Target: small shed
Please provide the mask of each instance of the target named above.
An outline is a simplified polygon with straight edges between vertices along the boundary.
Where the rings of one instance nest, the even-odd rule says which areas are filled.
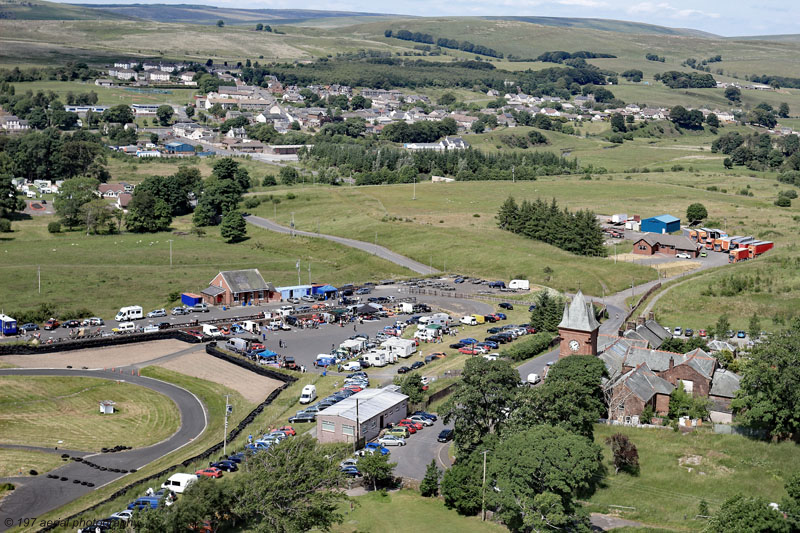
[[[114,414],[115,410],[115,402],[109,400],[99,401],[100,414]]]
[[[13,318],[9,316],[4,314],[0,314],[0,329],[2,329],[2,335],[16,335],[18,332],[17,325],[17,321]]]
[[[671,215],[666,214],[641,220],[641,231],[646,232],[665,234],[680,231],[680,219],[677,218]]]

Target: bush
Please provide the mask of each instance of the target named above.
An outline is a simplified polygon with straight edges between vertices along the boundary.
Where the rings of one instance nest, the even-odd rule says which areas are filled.
[[[621,144],[625,141],[624,140],[623,136],[617,133],[618,134],[613,134],[608,137],[608,141],[615,144]]]
[[[268,187],[271,186],[275,186],[277,185],[277,181],[276,181],[274,176],[272,175],[268,175],[263,178],[262,182],[262,186]]]
[[[260,205],[261,201],[258,197],[247,197],[244,202],[244,206],[249,209],[252,209],[257,207]]]
[[[780,207],[791,207],[791,199],[785,196],[781,195],[774,201],[774,205]]]
[[[15,485],[7,482],[5,483],[0,484],[0,491],[11,491],[15,489]]]
[[[514,361],[522,361],[538,355],[547,350],[550,346],[553,336],[552,334],[544,332],[539,332],[521,342],[516,343],[508,348],[504,348],[500,353],[501,357],[507,358]]]
[[[795,199],[798,197],[798,193],[795,190],[791,189],[789,190],[781,191],[778,195],[783,196],[790,199]]]
[[[297,198],[297,196],[296,195],[292,193],[288,193],[286,196],[287,201],[288,200],[292,200]]]
[[[9,220],[5,219],[0,219],[0,233],[4,233],[11,232],[11,223]]]
[[[49,233],[55,234],[56,233],[60,233],[61,231],[61,226],[60,222],[56,221],[51,221],[50,223],[49,221],[47,228]]]

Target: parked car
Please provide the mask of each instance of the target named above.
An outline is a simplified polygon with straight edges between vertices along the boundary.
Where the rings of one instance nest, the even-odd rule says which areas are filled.
[[[151,318],[166,317],[167,315],[166,310],[164,309],[157,309],[147,313],[147,318]]]
[[[391,435],[401,437],[405,439],[410,436],[411,432],[408,427],[402,426],[394,426],[386,431],[385,435]]]
[[[727,333],[728,338],[732,338],[735,337],[736,334],[735,333],[733,330],[728,330]]]
[[[397,373],[399,374],[403,374],[407,373],[412,370],[407,366],[402,366],[397,369]]]
[[[291,423],[299,423],[314,422],[316,419],[316,413],[311,413],[303,412],[295,415],[291,417],[287,420]]]
[[[61,323],[57,320],[53,318],[52,318],[45,322],[44,327],[45,330],[53,330],[59,327]]]
[[[422,416],[431,420],[435,422],[439,418],[435,415],[424,411],[416,411],[411,415],[414,416]]]
[[[409,419],[413,421],[423,425],[424,426],[432,426],[434,422],[431,420],[425,417],[418,415],[412,415]]]
[[[680,336],[682,333],[682,328],[680,327],[675,327],[673,331],[673,335],[676,336]]]
[[[502,309],[508,310],[512,310],[514,309],[512,304],[507,302],[504,302],[500,303],[498,307],[499,307]]]
[[[684,330],[684,335],[687,337],[692,337],[694,333],[693,329],[689,328],[688,328]]]
[[[81,321],[72,319],[68,320],[61,324],[61,327],[66,328],[76,328],[81,326]]]
[[[291,436],[295,436],[297,434],[296,433],[295,429],[291,426],[285,425],[286,426],[282,426],[277,430]]]
[[[21,331],[26,332],[31,331],[35,331],[40,329],[38,325],[34,323],[26,323],[19,327],[20,332]]]
[[[222,460],[211,464],[211,467],[216,468],[223,471],[230,472],[234,472],[238,470],[238,467],[236,462],[229,460]]]
[[[356,467],[345,467],[340,469],[346,476],[357,478],[358,477],[364,477]]]
[[[411,370],[415,370],[419,368],[421,368],[426,364],[422,361],[417,361],[413,363],[412,363],[410,367]]]
[[[687,253],[678,253],[677,255],[676,253],[676,258],[686,259],[690,259],[691,257],[691,255]]]
[[[395,427],[403,427],[407,429],[410,434],[414,434],[418,431],[417,430],[416,426],[410,423],[406,423],[400,422],[395,425]]]
[[[739,330],[737,333],[736,337],[739,338],[746,338],[746,332],[742,330]]]
[[[476,346],[464,346],[458,350],[458,352],[463,354],[470,355],[479,355],[483,353],[482,349]]]
[[[186,315],[191,313],[191,309],[184,307],[175,307],[171,310],[171,314],[174,316],[181,316]]]
[[[699,337],[707,337],[707,330],[703,329],[700,329],[698,332]]]
[[[366,453],[375,454],[373,453],[378,452],[382,455],[389,455],[390,451],[379,443],[377,442],[367,442],[363,450],[361,450],[362,457]]]
[[[91,317],[89,318],[84,320],[83,323],[84,326],[102,326],[104,325],[104,321],[102,318],[98,317]]]
[[[437,438],[437,441],[442,443],[447,442],[453,439],[454,431],[453,429],[447,428],[442,430],[439,434]]]
[[[415,429],[420,430],[424,429],[424,424],[414,421],[409,418],[406,418],[401,420],[398,424],[404,425],[413,426]]]
[[[205,303],[197,303],[192,307],[191,312],[202,312],[206,313],[210,310],[208,305]]]
[[[380,445],[385,446],[402,446],[406,445],[405,439],[403,437],[399,437],[394,435],[390,435],[386,434],[377,441]]]
[[[223,474],[219,468],[215,467],[207,467],[209,468],[200,469],[195,472],[196,475],[201,476],[212,478],[221,478]]]

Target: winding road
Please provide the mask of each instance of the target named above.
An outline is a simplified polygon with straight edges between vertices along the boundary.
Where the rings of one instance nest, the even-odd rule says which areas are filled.
[[[322,238],[346,246],[358,249],[377,256],[403,267],[407,268],[417,273],[426,275],[440,273],[440,271],[392,251],[385,247],[366,242],[348,238],[330,235],[297,230],[280,225],[268,219],[252,215],[249,215],[244,217],[247,222],[263,229],[285,234],[294,234],[306,237],[315,238]]]
[[[87,377],[123,381],[146,387],[173,400],[181,413],[181,425],[177,432],[167,439],[153,445],[123,452],[90,454],[85,452],[70,452],[102,467],[127,470],[138,469],[190,443],[204,432],[207,426],[207,413],[201,401],[189,391],[175,385],[151,378],[99,370],[45,369],[15,369],[0,369],[0,376],[36,376]],[[83,462],[70,461],[50,473],[62,477],[67,477],[67,481],[49,478],[44,475],[33,477],[9,477],[0,480],[14,483],[17,487],[0,502],[0,532],[9,529],[9,523],[16,524],[17,520],[38,517],[72,501],[79,497],[126,475],[121,473],[91,467]],[[91,482],[96,486],[89,487],[72,481]],[[53,453],[63,454],[65,450],[51,449]],[[41,447],[30,450],[45,451]]]

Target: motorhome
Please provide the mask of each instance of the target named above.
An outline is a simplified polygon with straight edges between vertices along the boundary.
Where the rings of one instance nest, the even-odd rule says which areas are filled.
[[[308,384],[302,389],[300,398],[299,403],[303,404],[307,404],[313,402],[317,397],[315,384]]]
[[[370,366],[377,367],[382,367],[387,365],[386,354],[384,351],[374,351],[366,353],[361,358],[366,361]]]
[[[411,303],[406,302],[402,302],[398,304],[399,313],[400,312],[406,314],[413,314],[414,310],[414,305]]]
[[[129,306],[127,307],[122,307],[116,315],[114,321],[120,322],[141,319],[144,317],[143,311],[141,306]]]

